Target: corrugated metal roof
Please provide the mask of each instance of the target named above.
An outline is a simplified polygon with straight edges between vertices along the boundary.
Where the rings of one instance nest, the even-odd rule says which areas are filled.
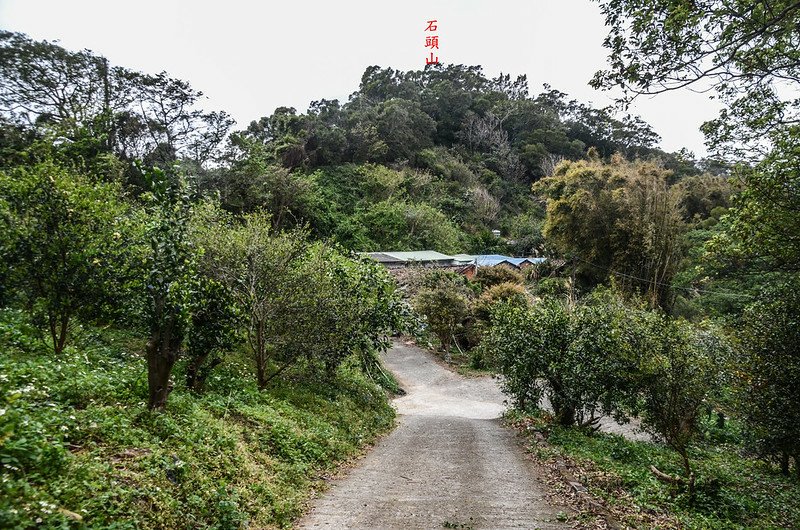
[[[478,266],[488,267],[492,267],[504,262],[507,262],[515,266],[517,266],[509,261],[511,258],[506,256],[498,255],[478,255],[475,260]]]
[[[535,258],[531,257],[523,258],[518,258],[501,255],[480,255],[475,257],[476,263],[480,266],[495,266],[501,263],[506,262],[517,267],[526,262],[533,264],[543,263],[547,259],[543,258]]]
[[[452,261],[453,257],[434,251],[412,251],[410,252],[382,252],[386,255],[399,260],[423,262],[428,261]]]
[[[495,266],[505,262],[517,268],[524,263],[536,264],[545,262],[547,258],[535,258],[531,257],[519,258],[501,255],[479,255],[459,254],[451,256],[434,251],[402,251],[398,252],[367,252],[361,253],[381,263],[404,263],[415,262],[419,263],[432,262],[442,263],[449,262],[453,265],[465,265],[474,263],[480,266]]]
[[[464,254],[458,254],[453,256],[454,264],[461,265],[474,264],[476,256],[472,255]]]
[[[380,263],[388,263],[403,262],[406,260],[400,260],[385,253],[377,252],[367,252],[362,254]]]
[[[538,264],[546,261],[546,258],[535,258],[527,257],[525,258],[507,258],[507,262],[508,261],[518,266],[524,263]]]

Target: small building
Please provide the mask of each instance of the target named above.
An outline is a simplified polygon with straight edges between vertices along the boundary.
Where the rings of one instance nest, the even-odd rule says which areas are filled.
[[[419,266],[424,266],[441,267],[453,265],[454,258],[450,256],[434,251],[405,251],[401,252],[373,252],[363,253],[367,256],[390,268],[410,266],[414,265]]]
[[[538,258],[528,257],[518,258],[501,255],[480,255],[458,254],[451,256],[434,251],[404,251],[400,252],[367,252],[362,254],[382,264],[390,269],[397,269],[409,267],[422,267],[443,268],[455,271],[472,279],[480,267],[493,267],[498,266],[518,270],[537,264],[545,262],[546,258]]]
[[[516,266],[520,269],[524,269],[534,265],[537,265],[545,262],[547,258],[542,258],[540,257],[536,258],[532,257],[528,257],[524,258],[508,258],[508,261]]]

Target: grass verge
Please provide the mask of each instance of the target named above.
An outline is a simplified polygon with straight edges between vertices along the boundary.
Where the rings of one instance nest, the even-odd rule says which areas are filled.
[[[509,421],[528,436],[529,449],[538,459],[551,464],[561,461],[623,526],[635,528],[737,529],[746,528],[800,528],[800,485],[795,478],[780,475],[773,466],[744,454],[740,446],[731,441],[707,440],[696,445],[691,455],[698,479],[697,498],[692,506],[684,489],[658,481],[648,468],[652,465],[667,473],[680,474],[681,466],[677,455],[661,444],[629,441],[618,435],[596,433],[591,435],[574,428],[564,428],[553,425],[544,417],[524,416],[511,412]],[[536,433],[544,435],[546,443],[536,442]]]
[[[41,528],[212,528],[216,529],[289,527],[321,479],[393,425],[394,414],[383,391],[347,365],[328,381],[289,376],[262,393],[257,390],[247,362],[235,357],[214,370],[206,393],[197,397],[183,389],[179,373],[166,412],[153,413],[146,411],[147,384],[142,340],[121,332],[76,330],[79,335],[60,357],[50,354],[17,312],[4,311],[0,317],[0,527],[12,529]]]

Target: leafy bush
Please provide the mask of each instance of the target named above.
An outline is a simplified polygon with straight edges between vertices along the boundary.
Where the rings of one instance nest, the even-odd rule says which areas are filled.
[[[206,392],[199,396],[177,384],[166,411],[150,412],[144,408],[148,393],[142,366],[143,338],[108,329],[78,335],[57,359],[40,347],[38,351],[21,350],[19,336],[29,335],[22,313],[6,311],[0,313],[2,329],[17,329],[16,337],[0,334],[0,444],[0,526],[4,528],[205,528],[288,527],[302,511],[319,475],[353,454],[393,423],[393,412],[382,390],[362,376],[357,358],[344,363],[324,383],[303,377],[296,371],[290,381],[276,380],[267,393],[256,389],[247,360],[237,353],[208,376]]]
[[[477,299],[473,305],[473,312],[477,319],[487,322],[489,321],[492,307],[497,303],[502,301],[507,302],[513,305],[525,307],[531,303],[531,297],[522,285],[512,282],[504,282],[492,286],[485,289]]]
[[[60,354],[66,345],[71,322],[75,316],[93,317],[108,316],[122,300],[118,289],[122,275],[117,268],[126,245],[122,232],[122,217],[126,208],[119,198],[120,191],[117,185],[96,181],[50,162],[43,162],[31,167],[21,166],[12,171],[0,173],[0,204],[4,205],[4,215],[0,215],[0,229],[5,233],[1,242],[5,264],[10,267],[4,279],[8,284],[5,288],[21,296],[49,332],[54,352]]]
[[[748,427],[748,432],[761,454],[777,457],[784,473],[789,473],[789,459],[793,457],[796,471],[800,478],[800,380],[800,287],[796,282],[782,285],[768,292],[757,302],[749,307],[743,316],[739,334],[742,358],[738,380],[738,407]]]
[[[267,213],[259,212],[245,216],[242,226],[227,220],[211,222],[198,233],[198,242],[204,249],[204,268],[229,290],[243,318],[259,387],[264,388],[267,383],[300,360],[308,360],[308,366],[323,365],[328,372],[334,371],[343,360],[352,353],[360,353],[364,368],[373,367],[376,361],[375,352],[389,347],[386,337],[402,329],[405,312],[394,282],[383,267],[374,262],[346,257],[336,250],[321,243],[311,244],[302,232],[273,233]]]
[[[614,301],[589,299],[575,308],[558,299],[547,298],[529,307],[515,306],[506,302],[498,305],[492,317],[492,326],[486,340],[486,346],[504,377],[504,388],[521,410],[538,409],[545,395],[552,407],[558,423],[564,425],[580,424],[586,426],[593,426],[601,414],[614,414],[621,419],[625,418],[626,406],[636,402],[637,378],[641,353],[625,342],[623,329],[631,316],[622,304]]]
[[[417,296],[414,302],[415,309],[424,317],[428,327],[435,335],[444,351],[448,362],[450,354],[450,347],[456,342],[457,336],[463,333],[465,328],[465,321],[469,315],[469,300],[464,293],[446,286],[423,289]]]
[[[574,411],[565,410],[567,397],[561,381],[566,367],[562,364],[573,338],[574,328],[571,324],[569,310],[564,304],[553,299],[547,299],[528,308],[505,303],[499,304],[493,315],[491,328],[485,341],[503,376],[503,389],[512,399],[515,406],[521,410],[532,410],[537,408],[546,392],[561,423],[570,424],[574,421]]]
[[[699,416],[713,389],[722,381],[722,366],[730,351],[724,340],[710,330],[698,329],[685,322],[670,320],[660,314],[626,306],[610,292],[598,291],[574,308],[557,299],[547,298],[529,308],[500,304],[495,312],[486,342],[504,376],[504,390],[521,410],[539,408],[543,395],[548,398],[559,424],[569,426],[576,422],[591,426],[597,419],[597,414],[612,414],[622,421],[631,413],[642,413],[642,425],[652,433],[659,436],[681,456],[691,495],[694,487],[694,478],[688,456],[688,447],[698,433]]]
[[[521,273],[508,267],[499,266],[493,267],[480,267],[475,276],[474,280],[485,289],[491,287],[501,284],[508,283],[523,284],[523,277]]]
[[[730,351],[724,341],[711,330],[698,329],[686,322],[671,320],[661,316],[655,316],[645,321],[641,346],[645,348],[645,358],[642,367],[642,425],[647,430],[663,439],[667,445],[681,456],[685,476],[683,480],[688,484],[690,499],[694,498],[695,478],[688,454],[689,446],[698,434],[700,417],[705,404],[715,388],[721,383],[723,362]]]

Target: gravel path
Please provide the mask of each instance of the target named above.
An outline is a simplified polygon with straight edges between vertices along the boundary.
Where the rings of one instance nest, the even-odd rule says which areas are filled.
[[[385,364],[395,375],[407,394],[393,401],[400,416],[397,428],[379,442],[361,462],[344,478],[333,482],[330,491],[314,503],[311,512],[297,524],[299,528],[396,529],[472,528],[477,529],[533,528],[547,529],[566,528],[557,518],[557,513],[568,509],[549,497],[535,465],[525,457],[511,430],[501,427],[499,418],[504,409],[504,398],[495,380],[488,377],[465,378],[440,366],[429,353],[416,347],[398,342],[384,357]]]

